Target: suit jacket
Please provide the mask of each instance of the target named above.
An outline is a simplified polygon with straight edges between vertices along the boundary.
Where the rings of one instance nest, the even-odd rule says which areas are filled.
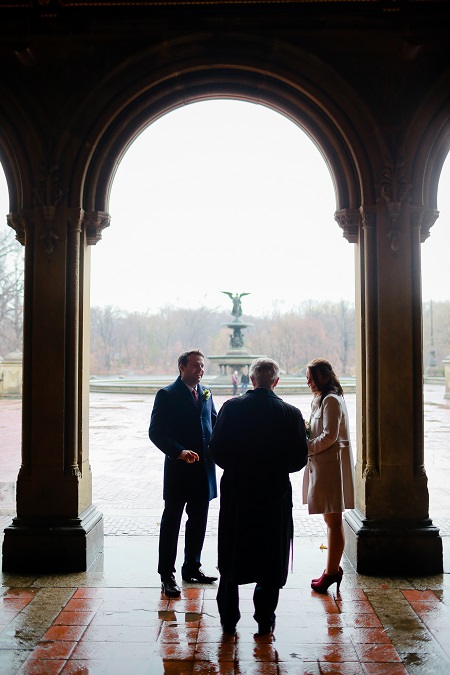
[[[305,424],[301,412],[295,407],[284,402],[271,390],[259,388],[248,392],[243,396],[229,400],[222,405],[210,442],[209,452],[214,460],[224,471],[221,481],[221,500],[219,518],[218,562],[220,572],[238,583],[247,583],[265,580],[282,587],[286,581],[288,570],[290,545],[293,533],[292,516],[292,493],[289,473],[300,470],[307,462],[307,450]]]
[[[165,455],[163,496],[165,500],[170,499],[185,500],[192,499],[214,499],[217,495],[215,466],[206,451],[217,416],[212,396],[206,398],[203,393],[206,389],[198,384],[199,402],[196,403],[190,391],[179,376],[175,382],[157,392],[152,411],[149,430],[149,438]],[[186,449],[193,450],[199,454],[199,461],[192,464],[177,459],[180,453]]]
[[[319,406],[320,396],[316,396],[312,401],[311,426],[311,438],[308,442],[308,464],[304,474],[303,485],[303,503],[307,503],[310,514],[342,512],[347,508],[354,508],[355,504],[354,471],[354,464],[351,446],[348,414],[344,397],[331,393],[324,397],[322,402]]]

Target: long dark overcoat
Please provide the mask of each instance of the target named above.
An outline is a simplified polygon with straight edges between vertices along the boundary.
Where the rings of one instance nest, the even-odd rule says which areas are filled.
[[[228,400],[220,409],[209,447],[209,453],[218,466],[225,469],[221,480],[221,493],[218,542],[218,566],[221,574],[240,584],[264,581],[283,587],[286,582],[289,564],[289,556],[293,533],[292,510],[292,492],[289,473],[301,470],[307,462],[307,446],[304,420],[300,411],[295,407],[282,401],[272,390],[258,388],[247,392],[244,396]]]
[[[207,448],[217,416],[211,392],[199,385],[199,403],[195,402],[191,392],[179,376],[175,382],[157,392],[152,411],[149,430],[149,436],[153,443],[165,454],[163,496],[165,500],[214,499],[217,495],[216,470],[213,462],[207,453]],[[185,449],[192,450],[198,453],[200,461],[189,464],[176,458]]]

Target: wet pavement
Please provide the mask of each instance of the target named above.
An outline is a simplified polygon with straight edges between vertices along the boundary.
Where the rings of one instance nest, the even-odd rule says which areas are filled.
[[[430,515],[443,534],[446,574],[420,578],[369,577],[357,574],[344,557],[344,576],[339,596],[333,589],[323,597],[311,591],[309,581],[323,571],[326,554],[322,516],[309,516],[300,502],[301,474],[293,474],[295,527],[294,567],[280,596],[275,635],[258,638],[252,614],[252,585],[240,586],[242,618],[235,638],[222,634],[215,599],[215,587],[183,583],[181,599],[169,600],[161,596],[156,568],[159,520],[162,509],[161,495],[163,455],[149,443],[147,432],[153,396],[91,394],[90,429],[90,453],[93,478],[93,501],[105,515],[105,550],[86,573],[59,575],[3,575],[0,596],[0,675],[75,673],[118,675],[206,673],[287,675],[309,673],[450,674],[450,406],[441,386],[425,385],[425,457],[430,493]],[[0,401],[0,525],[9,525],[14,508],[10,487],[20,466],[20,401]],[[203,558],[205,572],[213,572],[216,562],[218,500],[213,500]],[[287,399],[308,414],[310,396],[292,396]],[[346,395],[350,416],[355,427],[355,395]]]

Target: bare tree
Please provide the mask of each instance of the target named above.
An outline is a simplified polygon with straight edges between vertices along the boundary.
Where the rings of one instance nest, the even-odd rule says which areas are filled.
[[[22,246],[15,240],[13,231],[5,226],[0,228],[0,354],[4,355],[9,352],[15,351],[22,352],[23,330],[23,303],[24,281],[24,256]]]

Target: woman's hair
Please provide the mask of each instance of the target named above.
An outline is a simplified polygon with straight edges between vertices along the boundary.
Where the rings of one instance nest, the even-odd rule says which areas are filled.
[[[330,393],[334,393],[343,396],[343,389],[330,363],[326,360],[322,358],[317,358],[312,360],[307,364],[307,368],[316,386],[319,390],[321,394],[321,398],[320,403],[322,403],[324,397]],[[320,373],[322,376],[322,384],[318,383],[317,375]]]

